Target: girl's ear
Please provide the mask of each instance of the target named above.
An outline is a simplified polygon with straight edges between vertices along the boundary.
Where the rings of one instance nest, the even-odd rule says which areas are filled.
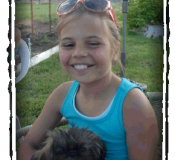
[[[112,62],[116,62],[118,59],[118,53],[116,53],[118,52],[114,53],[112,60]]]
[[[119,58],[120,49],[120,45],[118,45],[117,50],[116,49],[113,55],[112,62],[116,62]]]

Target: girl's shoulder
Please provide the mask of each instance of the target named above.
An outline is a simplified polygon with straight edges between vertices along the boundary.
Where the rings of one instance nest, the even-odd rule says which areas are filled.
[[[73,82],[74,81],[69,81],[64,83],[63,83],[60,85],[54,90],[55,94],[58,94],[56,93],[61,94],[67,94]]]
[[[154,121],[155,124],[156,120],[156,119],[154,111],[148,99],[145,95],[141,90],[137,88],[132,88],[134,89],[130,90],[125,99],[123,105],[123,121],[126,131],[131,127],[131,128],[138,124],[139,126],[142,122],[142,124],[147,124],[151,125]]]
[[[66,96],[73,82],[74,81],[71,81],[63,83],[56,88],[53,92],[54,95],[58,96],[62,96],[62,97]]]
[[[47,102],[54,103],[53,105],[56,107],[57,106],[60,112],[61,108],[62,104],[63,104],[64,100],[65,99],[68,92],[73,82],[74,81],[68,81],[70,82],[66,82],[58,86],[50,95],[47,101]]]
[[[130,90],[126,96],[126,97],[123,104],[123,110],[124,112],[128,112],[129,110],[129,112],[133,110],[136,111],[136,110],[143,113],[149,111],[147,110],[151,110],[152,111],[153,109],[148,99],[144,93],[138,88],[134,88]]]

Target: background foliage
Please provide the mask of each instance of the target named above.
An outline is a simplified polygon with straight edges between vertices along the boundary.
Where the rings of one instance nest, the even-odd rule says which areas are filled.
[[[127,21],[127,27],[130,29],[137,28],[141,28],[147,25],[148,24],[163,24],[163,0],[130,0],[130,5],[128,6]],[[122,20],[123,20],[121,16],[120,18]]]

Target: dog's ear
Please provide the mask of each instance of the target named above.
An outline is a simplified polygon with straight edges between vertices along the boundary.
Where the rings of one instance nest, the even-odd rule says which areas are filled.
[[[47,160],[47,157],[45,156],[45,152],[44,154],[41,150],[37,151],[36,151],[33,155],[31,159],[32,160]]]
[[[52,150],[53,140],[50,136],[48,139],[47,137],[47,139],[44,143],[44,147],[34,153],[31,159],[32,160],[51,160],[53,156]]]
[[[32,157],[31,160],[51,160],[51,157],[53,156],[49,155],[46,155],[46,153],[41,153],[38,151],[36,152],[35,153]],[[50,157],[50,158],[49,159],[49,157]]]

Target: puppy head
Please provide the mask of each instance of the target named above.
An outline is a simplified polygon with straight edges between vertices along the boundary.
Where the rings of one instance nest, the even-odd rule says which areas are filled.
[[[86,129],[79,129],[74,126],[72,126],[74,127],[67,130],[59,130],[49,131],[47,135],[47,139],[44,143],[44,145],[42,149],[35,152],[35,153],[32,158],[32,160],[60,160],[104,160],[106,155],[106,148],[105,146],[98,136],[94,133]]]

